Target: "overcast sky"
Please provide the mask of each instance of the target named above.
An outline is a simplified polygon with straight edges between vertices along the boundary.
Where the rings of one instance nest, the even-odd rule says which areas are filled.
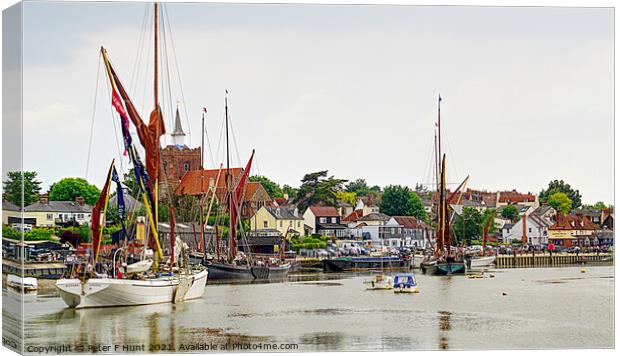
[[[469,173],[470,187],[482,189],[514,189],[538,193],[552,179],[563,179],[582,192],[584,202],[613,201],[613,10],[600,8],[528,8],[470,7],[197,4],[169,4],[165,6],[172,33],[165,33],[172,85],[162,84],[164,110],[168,121],[176,101],[180,101],[184,128],[191,133],[191,146],[200,145],[200,108],[208,106],[207,129],[212,152],[206,154],[206,165],[212,167],[223,159],[222,148],[217,153],[223,118],[224,89],[228,89],[236,146],[233,150],[233,162],[244,165],[252,148],[256,149],[256,166],[252,173],[264,175],[280,183],[297,186],[304,173],[323,170],[344,179],[364,178],[372,185],[431,183],[432,177],[431,160],[434,124],[437,114],[437,95],[441,92],[444,147],[448,162],[448,181],[458,183]],[[29,3],[24,8],[24,170],[37,170],[45,188],[62,177],[86,175],[91,122],[95,106],[94,135],[87,180],[101,187],[111,158],[121,159],[125,171],[128,167],[127,159],[118,155],[118,119],[111,111],[107,81],[99,60],[99,47],[103,44],[144,118],[152,110],[152,57],[146,40],[141,40],[147,3]]]

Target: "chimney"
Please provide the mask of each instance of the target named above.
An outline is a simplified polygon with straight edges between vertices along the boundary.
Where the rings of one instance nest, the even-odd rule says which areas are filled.
[[[75,198],[75,202],[81,206],[84,206],[85,202],[85,199],[83,197],[79,196]]]
[[[526,225],[527,225],[526,220],[527,218],[525,214],[523,214],[522,219],[522,231],[523,229],[522,236],[522,242],[523,244],[527,244],[527,240]]]
[[[41,194],[39,198],[40,203],[44,204],[48,204],[49,202],[48,194],[46,192],[45,194]]]

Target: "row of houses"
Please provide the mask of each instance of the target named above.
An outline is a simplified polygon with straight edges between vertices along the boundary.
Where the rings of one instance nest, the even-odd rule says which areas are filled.
[[[323,206],[311,206],[302,214],[295,208],[283,206],[262,206],[250,220],[251,229],[254,234],[272,231],[282,235],[291,234],[306,235],[317,234],[330,237],[334,239],[347,239],[363,240],[372,245],[377,246],[424,248],[428,247],[432,239],[434,239],[433,230],[422,221],[411,216],[391,216],[378,212],[374,212],[373,209],[364,210],[361,203],[357,205],[362,209],[356,209],[343,218],[337,207]]]
[[[92,206],[86,204],[82,197],[78,197],[73,201],[49,201],[47,194],[42,194],[39,201],[22,208],[8,201],[3,201],[2,206],[3,224],[18,228],[31,229],[34,227],[54,227],[75,225],[90,224],[92,212]]]

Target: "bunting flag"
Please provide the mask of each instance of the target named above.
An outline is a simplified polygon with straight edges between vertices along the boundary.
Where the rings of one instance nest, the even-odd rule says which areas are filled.
[[[93,266],[97,260],[103,233],[101,220],[103,219],[103,225],[105,225],[107,207],[109,199],[109,191],[112,172],[114,169],[114,160],[113,160],[107,175],[106,182],[95,205],[93,207],[91,220],[92,218],[91,228],[93,235],[92,243],[93,247]]]

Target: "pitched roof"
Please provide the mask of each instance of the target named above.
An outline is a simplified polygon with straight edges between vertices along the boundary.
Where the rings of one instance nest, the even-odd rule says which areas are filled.
[[[222,169],[220,176],[218,181],[218,175],[219,169],[209,169],[205,170],[200,170],[188,171],[182,178],[180,183],[175,192],[175,195],[199,195],[207,193],[211,181],[214,185],[217,180],[218,182],[217,187],[218,195],[220,194],[219,189],[225,191],[227,169]],[[243,168],[238,167],[236,168],[230,168],[230,175],[232,175],[233,182],[236,182],[240,178],[243,173]]]
[[[514,203],[514,204],[526,202],[536,202],[536,196],[532,194],[527,193],[527,194],[520,193],[515,190],[511,191],[507,191],[501,192],[500,191],[499,202],[506,203]]]
[[[370,213],[358,219],[357,221],[386,221],[390,220],[390,216],[387,215],[383,213]]]
[[[2,210],[13,211],[19,211],[21,210],[20,207],[11,202],[2,200]]]
[[[352,222],[356,221],[362,217],[363,215],[363,210],[361,209],[359,209],[354,211],[341,220],[343,222]]]
[[[547,214],[549,212],[555,213],[555,209],[552,207],[548,205],[541,205],[532,212],[532,214],[540,216]]]
[[[338,212],[335,207],[321,206],[312,206],[307,209],[310,209],[315,216],[326,217],[338,217],[340,216]]]
[[[72,213],[92,213],[92,206],[87,204],[81,205],[73,201],[49,201],[48,203],[44,203],[38,202],[32,204],[24,208],[24,211],[29,212],[49,212]]]
[[[302,220],[304,219],[300,217],[295,215],[294,212],[286,208],[278,207],[265,207],[266,210],[277,219],[298,220]]]
[[[405,228],[413,229],[418,228],[425,227],[425,224],[420,220],[413,216],[394,216],[393,218],[395,219],[397,223],[401,225]]]
[[[570,215],[558,214],[557,219],[554,225],[548,229],[555,230],[596,230],[597,228],[590,220],[590,219],[582,215]]]

